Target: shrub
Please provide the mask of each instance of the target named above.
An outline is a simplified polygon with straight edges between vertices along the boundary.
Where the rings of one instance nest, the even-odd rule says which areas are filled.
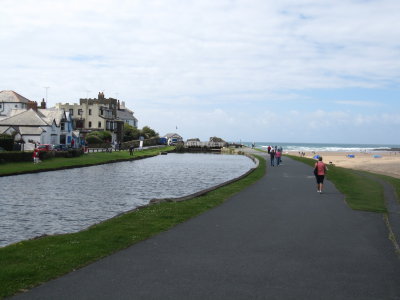
[[[102,144],[103,142],[103,140],[99,137],[96,135],[88,135],[86,138],[86,140],[89,145],[98,144]]]
[[[107,131],[93,131],[86,136],[86,141],[88,138],[95,137],[96,137],[100,139],[102,141],[99,143],[106,142],[110,142],[112,138],[111,133]]]
[[[45,151],[40,151],[39,154],[39,159],[42,160],[50,159],[55,157],[55,151],[43,152]]]
[[[0,161],[7,162],[15,162],[28,161],[32,161],[32,152],[27,152],[13,151],[10,151],[6,152],[0,152]]]
[[[178,143],[175,148],[175,151],[180,153],[185,152],[184,144],[182,143]]]
[[[13,150],[14,138],[10,135],[4,134],[0,134],[0,147],[4,148],[6,150],[11,151]]]

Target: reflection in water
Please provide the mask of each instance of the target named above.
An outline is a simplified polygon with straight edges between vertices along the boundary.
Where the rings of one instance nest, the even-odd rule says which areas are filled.
[[[0,178],[2,189],[0,200],[0,246],[46,234],[67,233],[81,230],[91,225],[108,219],[118,214],[148,203],[152,198],[173,198],[185,196],[240,176],[254,166],[253,162],[246,156],[202,154],[170,154],[141,160],[74,169],[6,177]]]

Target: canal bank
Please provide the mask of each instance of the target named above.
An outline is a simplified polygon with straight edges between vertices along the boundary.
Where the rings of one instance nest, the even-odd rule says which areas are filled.
[[[262,158],[259,166],[245,178],[199,197],[184,202],[166,202],[140,208],[134,211],[93,226],[84,231],[72,234],[46,237],[36,240],[25,241],[9,246],[0,249],[0,262],[2,266],[0,270],[0,297],[15,294],[18,290],[28,288],[81,267],[100,258],[154,235],[208,210],[222,203],[229,197],[260,179],[265,172],[265,162]]]
[[[139,151],[135,151],[133,155],[131,156],[128,151],[101,152],[86,154],[80,157],[66,158],[55,158],[43,161],[37,165],[30,162],[9,163],[1,164],[0,177],[10,176],[35,173],[63,170],[67,169],[88,167],[98,165],[118,162],[142,159],[155,156],[160,154],[160,151],[167,152],[173,151],[176,148],[167,146],[162,146],[164,147],[150,148]]]

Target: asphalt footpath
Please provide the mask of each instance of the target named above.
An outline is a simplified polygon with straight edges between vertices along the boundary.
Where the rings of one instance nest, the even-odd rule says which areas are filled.
[[[388,231],[382,214],[354,211],[347,206],[343,195],[327,180],[323,194],[317,193],[312,167],[284,157],[282,166],[267,167],[267,174],[261,180],[232,197],[222,205],[156,236],[62,277],[44,284],[25,293],[17,295],[13,299],[316,299],[400,299],[400,261],[388,236]]]

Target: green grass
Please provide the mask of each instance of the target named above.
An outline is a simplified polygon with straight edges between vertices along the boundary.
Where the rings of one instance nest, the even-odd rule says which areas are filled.
[[[400,205],[400,179],[384,175],[376,174],[372,174],[375,176],[379,177],[388,182],[394,187],[396,192],[397,198],[397,199],[399,202]]]
[[[133,156],[129,156],[129,151],[113,151],[112,153],[100,152],[85,154],[79,157],[67,158],[54,158],[42,161],[38,164],[34,164],[33,162],[5,163],[0,165],[0,175],[19,174],[29,172],[33,172],[47,170],[51,170],[63,168],[69,168],[73,167],[94,165],[111,162],[127,160],[140,158],[157,155],[161,151],[171,151],[175,147],[164,147],[166,148],[148,149],[141,151],[135,151]]]
[[[328,166],[329,170],[328,169],[327,177],[336,187],[339,191],[345,195],[345,199],[347,203],[352,209],[359,210],[377,212],[382,213],[387,212],[384,199],[383,187],[377,182],[370,178],[360,175],[361,173],[349,169],[333,166]],[[291,158],[307,164],[313,167],[316,161],[312,159],[288,155]]]
[[[44,237],[39,239],[20,242],[0,249],[0,297],[6,297],[67,273],[97,260],[168,229],[220,204],[233,195],[260,179],[265,173],[266,164],[263,158],[257,156],[260,162],[258,168],[244,178],[240,180],[193,199],[181,202],[165,202],[141,208],[93,226],[86,230],[77,233]]]

